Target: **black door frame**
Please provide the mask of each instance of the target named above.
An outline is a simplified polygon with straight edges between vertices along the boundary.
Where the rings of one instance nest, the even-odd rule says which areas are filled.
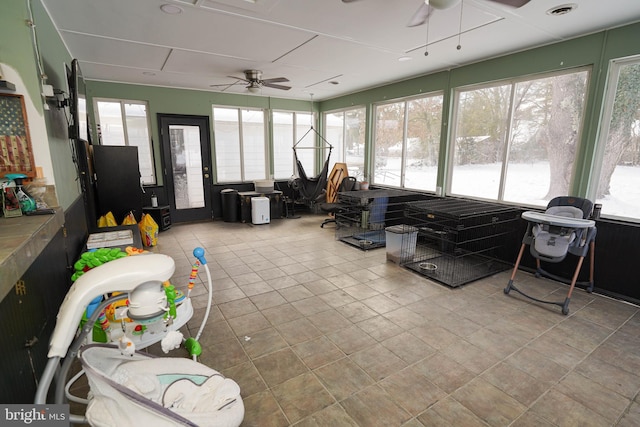
[[[161,139],[162,164],[164,180],[172,221],[174,223],[209,220],[213,218],[212,187],[210,129],[209,116],[203,116],[157,113],[159,134]],[[176,210],[173,168],[171,161],[171,150],[168,130],[170,125],[181,125],[198,126],[200,130],[200,141],[202,160],[202,169],[205,204],[204,208],[184,209]]]

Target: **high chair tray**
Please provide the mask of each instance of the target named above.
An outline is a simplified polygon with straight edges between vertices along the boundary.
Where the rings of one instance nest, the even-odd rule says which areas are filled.
[[[587,229],[595,226],[595,221],[586,219],[573,218],[555,215],[532,211],[527,211],[522,213],[522,218],[528,221],[547,225],[571,228]]]

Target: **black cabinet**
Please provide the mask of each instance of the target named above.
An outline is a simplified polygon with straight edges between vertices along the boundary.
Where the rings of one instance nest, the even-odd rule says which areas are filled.
[[[93,161],[98,211],[98,216],[102,216],[111,211],[117,222],[121,223],[124,218],[130,211],[134,214],[136,221],[140,221],[142,213],[142,191],[141,187],[137,147],[127,146],[112,146],[94,145],[93,150]]]
[[[164,231],[170,228],[171,224],[170,208],[169,204],[164,206],[152,207],[144,207],[143,212],[150,215],[159,226],[159,231]]]

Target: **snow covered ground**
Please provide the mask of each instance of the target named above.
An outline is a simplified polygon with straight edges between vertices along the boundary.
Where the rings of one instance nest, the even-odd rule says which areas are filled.
[[[543,199],[548,189],[549,183],[549,163],[539,162],[538,163],[510,164],[507,173],[507,184],[505,190],[505,201],[531,206],[545,207],[549,201]],[[604,198],[593,202],[602,204],[602,215],[621,218],[640,220],[640,168],[631,166],[617,166],[611,180],[611,194]],[[490,199],[497,199],[501,164],[456,166],[451,188],[451,194]],[[434,185],[437,167],[414,167],[407,170],[407,182],[406,187],[412,187],[411,182],[429,183],[428,186]],[[389,157],[387,161],[386,168],[393,170],[399,170],[399,158]],[[399,185],[396,183],[388,182],[389,185]]]

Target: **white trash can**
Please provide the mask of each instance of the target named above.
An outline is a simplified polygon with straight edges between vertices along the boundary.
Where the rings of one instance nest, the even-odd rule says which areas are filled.
[[[414,254],[415,254],[418,231],[416,227],[404,224],[401,224],[385,228],[386,248],[386,256],[387,260],[398,264],[402,264],[413,261]]]

